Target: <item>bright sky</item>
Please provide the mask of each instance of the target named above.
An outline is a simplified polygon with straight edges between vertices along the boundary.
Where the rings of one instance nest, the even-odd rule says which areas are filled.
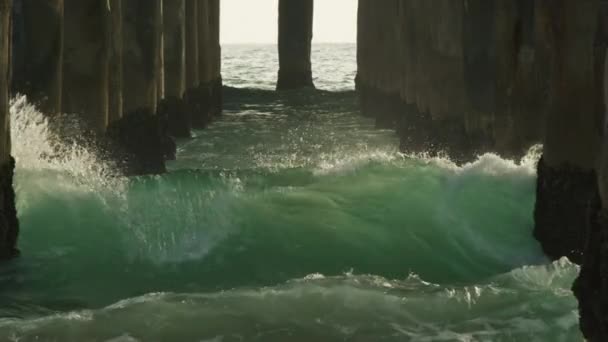
[[[221,0],[221,39],[223,44],[238,43],[276,43],[278,35],[277,31],[278,27],[277,15],[278,9],[278,0]],[[356,42],[356,34],[357,0],[315,0],[314,33],[313,41],[318,43],[327,42]]]

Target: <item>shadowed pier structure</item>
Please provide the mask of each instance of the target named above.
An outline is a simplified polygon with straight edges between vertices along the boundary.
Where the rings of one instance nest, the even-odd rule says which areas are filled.
[[[109,114],[109,96],[110,90],[109,75],[111,44],[111,10],[106,0],[65,0],[64,21],[63,85],[63,100],[62,111],[68,113],[74,113],[80,116],[90,129],[99,132],[103,132],[108,124]]]
[[[580,302],[581,328],[590,341],[608,341],[608,226],[608,151],[606,140],[606,50],[608,46],[608,5],[600,0],[540,0],[518,1],[482,0],[359,0],[356,85],[363,115],[375,118],[379,127],[396,129],[401,139],[401,150],[407,153],[426,152],[434,155],[446,152],[458,164],[474,160],[479,153],[492,152],[518,160],[533,144],[544,144],[544,154],[539,163],[534,229],[530,229],[550,258],[568,257],[582,266],[574,291]],[[0,201],[0,259],[15,257],[18,228],[12,185],[14,162],[10,155],[9,92],[25,94],[52,122],[58,113],[71,113],[88,126],[91,136],[108,144],[110,154],[125,165],[125,174],[134,175],[165,172],[165,160],[175,157],[174,137],[188,137],[192,128],[204,128],[222,111],[220,0],[0,0]],[[313,0],[279,0],[279,66],[277,90],[314,88],[311,66],[311,47],[313,24]]]
[[[404,152],[448,153],[455,161],[462,163],[475,159],[478,153],[494,152],[506,157],[521,158],[530,146],[541,142],[544,146],[543,157],[539,160],[534,234],[549,257],[555,259],[565,256],[582,265],[581,274],[573,289],[580,301],[581,327],[589,341],[608,341],[608,276],[603,273],[608,264],[608,221],[605,207],[608,196],[605,189],[608,159],[604,146],[606,121],[606,53],[608,32],[606,2],[595,0],[569,1],[538,0],[526,1],[472,0],[463,1],[441,0],[389,0],[380,4],[371,0],[359,0],[358,67],[357,86],[364,115],[376,118],[379,126],[396,128],[401,138],[401,147]]]
[[[220,4],[218,0],[145,1],[141,0],[11,0],[12,36],[13,75],[12,92],[27,95],[29,100],[50,118],[59,113],[69,113],[82,122],[89,135],[78,140],[99,140],[93,145],[106,147],[108,155],[117,160],[127,174],[161,173],[165,171],[165,160],[175,157],[175,145],[171,137],[189,137],[193,122],[202,122],[198,127],[204,127],[221,112],[222,85],[219,40],[219,24]]]
[[[13,189],[13,177],[15,165],[15,160],[10,156],[11,146],[9,104],[9,94],[11,59],[11,18],[12,4],[10,0],[0,0],[0,259],[9,259],[19,254],[16,246],[19,228],[15,206],[15,193]]]
[[[167,116],[169,133],[176,137],[189,137],[191,128],[190,118],[186,114],[186,108],[182,99],[185,95],[186,85],[186,0],[176,0],[174,1],[164,1],[163,3],[164,73],[164,80],[165,98],[159,106],[159,112],[164,111]]]
[[[13,69],[13,86],[15,92],[27,94],[30,102],[37,104],[42,111],[50,115],[58,114],[62,112],[63,57],[64,49],[64,0],[13,0],[14,16],[12,20],[14,24]]]
[[[311,65],[311,45],[313,33],[313,23],[314,5],[313,0],[279,0],[279,39],[278,43],[279,57],[279,69],[277,85],[277,90],[285,90],[309,87],[314,88]]]

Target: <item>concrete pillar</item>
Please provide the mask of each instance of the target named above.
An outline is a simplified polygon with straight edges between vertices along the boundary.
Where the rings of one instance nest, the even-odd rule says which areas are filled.
[[[419,15],[421,5],[419,1],[404,1],[402,4],[401,15],[402,25],[401,29],[402,33],[402,37],[400,45],[403,50],[402,55],[403,73],[401,85],[401,96],[404,106],[402,118],[397,128],[400,139],[400,147],[403,152],[428,152],[432,150],[434,145],[431,138],[436,135],[432,132],[432,119],[429,113],[422,110],[418,103],[419,96],[418,93],[422,90],[419,85],[423,77],[426,77],[426,73],[420,69],[423,60],[422,43],[424,34],[420,31]]]
[[[212,80],[213,82],[213,52],[211,44],[211,0],[200,0],[197,4],[197,31],[198,53],[198,69],[199,83],[193,95],[192,93],[192,100],[195,104],[191,119],[193,127],[200,129],[204,128],[210,123],[212,115],[211,110]]]
[[[12,0],[0,0],[0,164],[5,164],[9,158],[10,152],[10,129],[9,100],[11,73],[11,24]],[[2,239],[0,240],[1,245]]]
[[[223,82],[221,72],[221,57],[220,32],[220,19],[221,13],[220,4],[220,0],[210,0],[210,28],[211,32],[210,43],[212,51],[212,74],[211,109],[211,114],[214,116],[218,116],[221,114],[223,105]]]
[[[586,339],[591,342],[608,340],[608,310],[605,304],[608,300],[608,276],[605,271],[608,266],[608,256],[605,252],[608,248],[608,136],[607,132],[608,118],[608,57],[607,53],[608,45],[608,2],[601,0],[600,5],[598,29],[595,38],[595,69],[596,106],[598,114],[596,127],[602,127],[603,141],[597,164],[597,183],[600,200],[592,203],[588,209],[587,233],[582,265],[579,275],[573,287],[573,291],[579,301],[580,326]]]
[[[15,206],[15,193],[13,189],[13,178],[15,163],[14,159],[10,155],[11,146],[10,133],[9,96],[11,53],[11,24],[12,0],[0,0],[0,260],[11,258],[17,256],[19,252],[16,247],[19,228]]]
[[[542,142],[543,130],[543,107],[546,103],[545,93],[548,86],[545,82],[548,78],[548,71],[543,68],[546,64],[537,41],[537,18],[535,8],[536,1],[493,1],[471,0],[464,4],[463,38],[464,66],[466,97],[469,104],[466,114],[466,125],[467,133],[472,139],[480,141],[486,150],[498,151],[502,156],[518,158],[522,156],[532,144]]]
[[[15,33],[16,40],[20,42],[14,54],[14,90],[27,95],[32,102],[37,104],[42,111],[50,115],[61,113],[63,52],[64,16],[64,0],[20,0],[18,10],[15,17],[18,29]]]
[[[382,128],[395,128],[401,114],[401,102],[399,86],[399,72],[397,71],[401,62],[399,44],[399,9],[400,5],[398,0],[388,0],[381,8],[381,12],[377,11],[374,17],[375,24],[374,41],[378,46],[376,50],[377,54],[373,56],[376,60],[377,76],[376,82],[378,90],[385,95],[383,100],[377,101],[374,106],[376,121],[376,126]]]
[[[280,68],[278,76],[277,89],[283,90],[307,87],[314,87],[312,78],[311,61],[311,44],[313,33],[313,17],[314,13],[313,4],[313,0],[279,0],[279,60]]]
[[[536,27],[535,1],[496,1],[495,9],[494,46],[496,53],[496,99],[496,108],[493,115],[495,148],[507,156],[521,156],[529,146],[542,140],[542,121],[543,106],[547,103],[543,96],[548,86],[541,81],[548,79],[548,75],[540,75],[539,66],[547,65],[543,59],[539,58]]]
[[[447,152],[454,162],[466,162],[477,157],[478,147],[469,137],[466,130],[466,113],[469,105],[466,100],[465,83],[463,27],[464,23],[464,6],[462,1],[444,0],[439,0],[431,2],[425,2],[425,18],[428,18],[427,25],[429,37],[427,50],[429,54],[421,57],[426,66],[422,78],[429,81],[424,89],[428,94],[424,97],[428,104],[435,131],[430,133],[432,137],[434,149],[440,152]]]
[[[420,0],[414,0],[414,10],[417,16],[415,21],[416,27],[416,33],[418,36],[418,46],[419,51],[417,65],[418,74],[415,77],[416,100],[418,111],[432,115],[430,96],[431,77],[429,77],[429,73],[432,73],[431,64],[432,53],[431,44],[431,23],[433,19],[432,6],[431,2]]]
[[[206,85],[213,79],[212,61],[213,53],[211,43],[211,38],[212,34],[211,29],[211,0],[202,0],[198,2],[198,55],[199,61],[198,65],[199,71],[199,80],[201,85]]]
[[[359,0],[358,3],[357,26],[357,75],[355,81],[356,88],[359,95],[361,111],[364,116],[371,116],[371,100],[368,74],[372,65],[369,61],[368,52],[371,49],[370,40],[367,38],[373,28],[370,24],[370,0]]]
[[[566,256],[580,264],[585,236],[582,223],[586,221],[589,205],[598,198],[594,169],[602,132],[598,121],[595,102],[594,77],[594,44],[597,28],[598,0],[587,0],[574,2],[563,0],[558,1],[540,0],[537,9],[538,15],[543,20],[539,26],[539,42],[549,53],[548,62],[551,68],[551,74],[547,107],[546,134],[543,157],[539,163],[534,235],[541,243],[546,254],[553,258]]]
[[[594,48],[593,86],[596,90],[592,96],[596,96],[595,111],[595,123],[586,134],[590,134],[592,140],[599,130],[603,141],[595,167],[597,175],[597,194],[585,187],[578,192],[585,190],[592,195],[574,202],[577,204],[587,198],[586,214],[585,221],[578,222],[586,224],[585,235],[585,245],[580,273],[573,287],[573,291],[579,302],[580,327],[587,341],[596,342],[608,340],[608,309],[605,304],[608,300],[608,276],[606,272],[608,265],[608,191],[608,131],[606,131],[608,114],[608,61],[606,52],[608,48],[608,5],[607,1],[601,1],[598,5],[597,25],[593,39]],[[575,169],[571,168],[574,179],[566,184],[566,190],[577,185],[574,181],[587,185],[586,177],[593,173],[579,167]],[[578,115],[577,120],[582,123],[593,119],[589,113],[582,110],[590,111],[590,104],[585,103]],[[587,148],[588,136],[581,134],[580,139],[583,144],[580,148]],[[582,37],[585,48],[584,52],[590,53],[588,46],[588,36]],[[562,63],[556,65],[572,70],[575,65]],[[553,155],[550,162],[554,163],[557,158],[555,149],[549,149]],[[578,101],[575,96],[581,96],[581,92],[574,92],[572,101]],[[587,25],[594,25],[593,17],[589,16]],[[550,28],[551,17],[547,16],[546,26]],[[553,133],[548,131],[547,136],[553,139],[557,138]],[[576,83],[586,85],[587,81],[581,82],[580,76]],[[557,171],[562,171],[562,177],[566,175],[563,167]],[[587,101],[589,97],[584,97],[579,101]],[[597,4],[593,3],[585,4],[592,7]],[[587,69],[589,65],[585,64],[581,69]],[[574,102],[568,109],[574,110]],[[585,30],[577,34],[589,33]],[[591,151],[581,151],[586,155]],[[569,136],[569,141],[575,137]],[[582,162],[587,162],[584,156]],[[555,144],[556,140],[550,140]]]
[[[397,4],[393,1],[387,1],[385,6],[375,6],[372,1],[363,0],[359,2],[358,19],[358,63],[357,88],[360,95],[363,114],[375,118],[377,126],[386,127],[394,126],[394,114],[390,105],[394,101],[389,101],[390,93],[396,96],[398,92],[395,88],[391,74],[387,72],[394,63],[396,52],[388,49],[387,45],[395,44],[396,33],[392,24],[396,23],[395,18],[389,17],[396,12],[391,10]],[[379,19],[383,16],[387,18],[383,21]]]
[[[495,98],[496,59],[494,14],[495,14],[496,1],[478,0],[469,0],[464,9],[463,34],[465,76],[467,96],[471,109],[478,112],[485,113],[490,113],[494,112],[496,107]]]
[[[117,148],[120,159],[126,161],[123,167],[126,174],[133,175],[162,173],[166,171],[165,158],[174,156],[175,145],[167,134],[167,123],[164,117],[156,115],[158,102],[164,91],[162,55],[162,37],[163,21],[162,0],[122,0],[122,48],[123,74],[122,83],[123,115],[121,119],[114,121],[108,126],[107,134]]]
[[[187,116],[191,127],[193,118],[197,117],[202,110],[198,94],[198,88],[200,83],[199,62],[199,43],[198,38],[199,32],[198,25],[199,19],[198,4],[199,0],[185,0],[185,11],[186,31],[185,44],[186,90],[184,98],[185,102]]]
[[[163,6],[164,56],[165,91],[166,97],[171,97],[182,98],[186,88],[186,52],[185,48],[186,42],[185,0],[174,0],[172,1],[164,1]]]
[[[186,10],[186,89],[193,89],[197,87],[200,81],[199,75],[198,48],[198,0],[185,0]]]
[[[157,47],[155,51],[157,64],[156,65],[156,71],[157,103],[165,97],[165,83],[164,79],[165,75],[164,68],[164,44],[163,23],[164,11],[163,6],[164,0],[159,0],[150,5],[156,6],[155,11],[156,15],[155,19],[155,23],[156,31],[154,32],[157,43]]]
[[[163,20],[164,78],[165,98],[159,106],[159,112],[167,116],[169,133],[173,136],[178,137],[190,137],[190,120],[187,114],[183,98],[186,91],[186,14],[186,0],[171,0],[163,2]]]
[[[417,107],[417,103],[416,94],[417,90],[416,86],[418,71],[418,58],[420,52],[418,48],[420,36],[417,34],[415,17],[416,13],[414,6],[413,1],[408,1],[403,5],[405,6],[404,13],[405,30],[404,35],[404,47],[406,55],[404,61],[406,65],[405,72],[405,93],[406,103],[415,107]]]
[[[538,42],[540,38],[538,34],[538,18],[536,14],[536,2],[519,0],[517,9],[516,46],[514,54],[517,64],[513,78],[513,89],[511,105],[511,110],[515,129],[513,133],[514,139],[513,143],[515,152],[525,153],[529,146],[542,142],[544,138],[544,131],[546,118],[544,108],[548,100],[546,95],[549,83],[550,71]]]
[[[403,147],[413,146],[426,152],[446,152],[457,162],[467,161],[486,151],[494,150],[508,157],[521,157],[532,144],[540,142],[543,135],[543,105],[546,101],[546,82],[549,72],[545,70],[537,45],[537,19],[535,15],[535,1],[470,0],[466,1],[436,0],[387,1],[380,5],[363,0],[359,2],[358,71],[357,85],[361,98],[363,112],[376,117],[384,127],[393,127],[396,116]],[[400,100],[392,99],[396,92]]]
[[[496,89],[497,71],[496,44],[496,31],[495,19],[497,2],[484,0],[468,0],[463,9],[463,46],[465,93],[466,100],[468,104],[466,113],[467,133],[480,141],[480,145],[485,145],[489,151],[494,145],[494,114],[497,109],[497,93]]]
[[[357,72],[355,80],[355,85],[361,99],[363,102],[362,95],[362,85],[365,79],[365,68],[369,64],[365,63],[366,51],[366,45],[365,34],[368,30],[367,21],[368,16],[366,12],[367,4],[367,0],[358,0],[357,21],[357,59]],[[365,106],[361,102],[362,112],[365,113]]]
[[[432,69],[436,70],[437,82],[433,85],[434,101],[437,105],[435,117],[440,120],[454,120],[463,125],[463,115],[468,104],[465,100],[464,83],[463,30],[463,5],[461,1],[441,0],[434,3],[436,16],[435,18],[433,46],[437,60]]]
[[[65,0],[65,30],[63,78],[63,112],[78,114],[91,129],[98,132],[104,132],[108,123],[109,103],[109,81],[110,53],[112,45],[111,34],[111,20],[110,3],[106,0]]]
[[[516,47],[519,34],[517,31],[518,27],[517,8],[519,4],[515,1],[505,1],[497,0],[495,2],[493,18],[494,22],[494,35],[491,47],[494,51],[495,65],[495,77],[494,81],[495,95],[495,107],[493,113],[493,136],[495,143],[495,148],[502,151],[507,151],[513,149],[512,138],[515,131],[511,109],[514,75],[517,69]]]
[[[159,36],[162,29],[161,24],[160,0],[123,0],[123,7],[123,111],[125,115],[138,109],[147,108],[151,113],[155,112],[159,93],[158,89],[161,67],[160,55]]]
[[[573,291],[579,302],[580,327],[587,341],[596,342],[608,340],[608,308],[605,304],[608,300],[608,275],[606,271],[608,264],[608,208],[608,104],[608,2],[602,1],[600,6],[598,30],[595,39],[595,84],[599,91],[596,94],[599,105],[597,110],[601,117],[598,121],[597,127],[602,127],[603,140],[597,163],[597,184],[599,196],[599,200],[590,202],[586,224],[586,241],[581,269],[573,287]]]
[[[109,123],[119,120],[123,115],[123,54],[123,46],[122,29],[123,25],[122,10],[122,0],[110,0],[110,14],[111,18],[110,31],[110,38],[111,42],[110,46],[109,77],[109,96],[108,119]]]

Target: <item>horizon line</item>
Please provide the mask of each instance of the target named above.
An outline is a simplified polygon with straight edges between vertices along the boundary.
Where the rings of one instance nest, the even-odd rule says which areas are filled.
[[[278,43],[276,42],[270,42],[260,41],[258,42],[220,42],[221,45],[278,45]],[[320,42],[312,42],[312,45],[319,44],[356,44],[356,42],[354,41],[322,41]]]

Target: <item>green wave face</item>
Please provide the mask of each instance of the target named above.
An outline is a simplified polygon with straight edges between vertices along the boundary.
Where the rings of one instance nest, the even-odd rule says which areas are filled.
[[[86,280],[124,286],[122,277],[134,277],[139,286],[147,287],[149,277],[162,283],[168,278],[167,270],[182,283],[192,283],[205,287],[273,284],[317,272],[334,275],[349,271],[393,277],[404,277],[413,272],[430,281],[445,283],[473,281],[508,271],[515,267],[541,261],[539,249],[530,238],[533,178],[526,174],[490,175],[474,170],[449,170],[422,160],[405,159],[391,162],[371,161],[351,170],[317,175],[305,169],[287,170],[278,172],[258,171],[239,172],[181,171],[163,177],[143,178],[126,182],[124,193],[74,192],[54,176],[38,188],[25,190],[36,196],[20,198],[21,219],[24,226],[22,248],[36,254],[57,255],[57,261],[73,260],[93,273]],[[115,266],[136,263],[149,270],[142,274]],[[97,276],[108,265],[113,276]],[[20,177],[17,181],[31,187],[32,182]],[[82,275],[74,273],[76,283]],[[47,262],[43,267],[51,271]]]
[[[310,341],[580,341],[575,300],[569,289],[579,269],[565,260],[549,264],[532,236],[536,151],[519,164],[489,154],[459,168],[447,159],[400,155],[394,132],[374,129],[372,122],[359,116],[354,92],[299,92],[282,94],[231,88],[226,90],[226,116],[191,140],[179,142],[179,155],[167,175],[126,179],[119,176],[93,152],[74,146],[57,146],[42,116],[23,99],[13,101],[13,137],[26,143],[14,147],[18,163],[16,182],[23,257],[0,269],[0,339],[27,341]]]

